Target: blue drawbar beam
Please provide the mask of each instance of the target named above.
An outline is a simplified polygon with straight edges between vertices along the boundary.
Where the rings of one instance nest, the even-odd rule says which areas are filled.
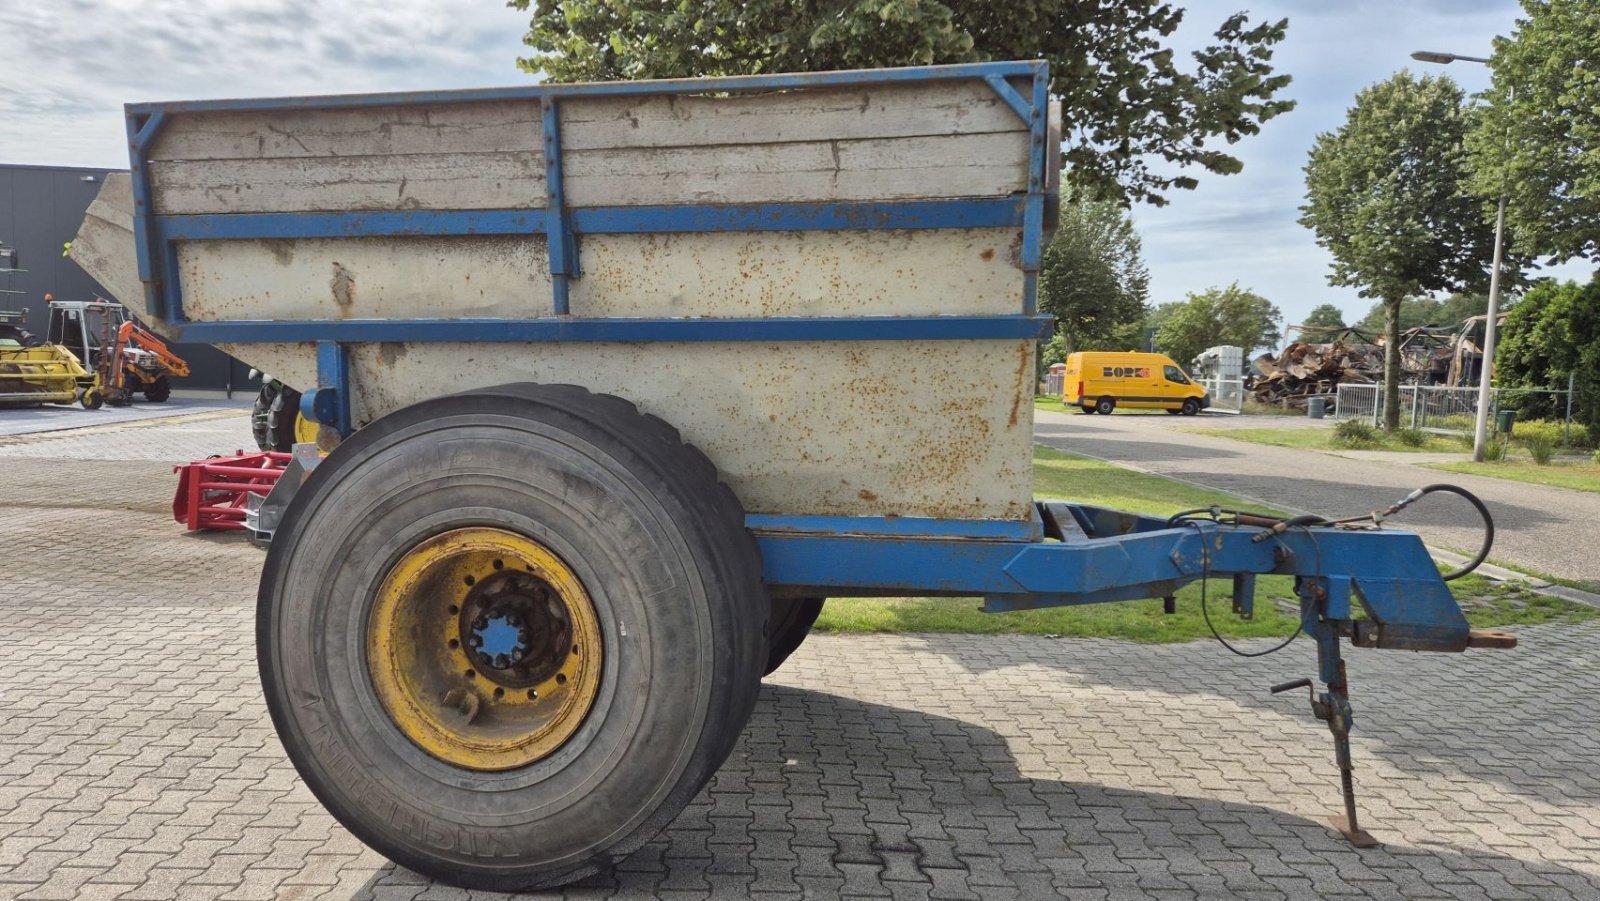
[[[999,77],[1029,77],[1046,70],[1044,61],[1016,61],[883,69],[644,81],[626,81],[564,85],[546,84],[496,88],[297,97],[133,103],[124,107],[129,113],[142,114],[158,111],[189,112],[289,109],[325,109],[441,103],[486,102],[523,99],[538,100],[545,97],[654,95],[786,90],[825,87],[855,87],[869,84],[931,82]]]
[[[1458,651],[1467,647],[1469,626],[1418,536],[1410,532],[1324,528],[1296,529],[1260,541],[1264,528],[1206,523],[1163,528],[1142,518],[1085,508],[1079,522],[1128,524],[1133,530],[1052,542],[936,537],[920,534],[813,534],[754,529],[762,555],[764,580],[770,584],[824,596],[840,592],[895,596],[982,596],[989,610],[1001,611],[1164,596],[1204,577],[1231,579],[1235,573],[1289,575],[1313,581],[1323,595],[1317,615],[1348,621],[1354,601],[1375,625],[1374,646],[1415,650]]]
[[[317,341],[355,343],[378,342],[780,342],[807,341],[1032,340],[1048,335],[1053,320],[1050,316],[996,315],[990,316],[771,318],[727,319],[609,319],[552,318],[530,319],[317,320],[301,321],[279,320],[190,322],[175,330],[174,339],[210,343],[271,343]]]

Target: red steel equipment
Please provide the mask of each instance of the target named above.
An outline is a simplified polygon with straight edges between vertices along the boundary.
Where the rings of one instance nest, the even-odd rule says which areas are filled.
[[[234,456],[215,457],[174,467],[180,478],[173,504],[173,518],[191,531],[206,530],[243,530],[246,506],[250,493],[264,495],[271,491],[292,456],[288,453],[270,452],[245,453],[239,450]]]

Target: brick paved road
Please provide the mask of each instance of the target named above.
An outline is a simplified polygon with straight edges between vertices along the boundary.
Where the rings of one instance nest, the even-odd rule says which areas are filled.
[[[1320,822],[1337,797],[1327,734],[1296,698],[1266,696],[1268,683],[1312,672],[1305,643],[1264,661],[1241,661],[1208,644],[1160,647],[1028,637],[815,637],[763,692],[751,727],[717,780],[666,833],[614,873],[565,891],[572,898],[1307,898],[1594,898],[1600,895],[1600,729],[1593,725],[1593,700],[1600,695],[1600,627],[1523,628],[1521,650],[1450,657],[1354,651],[1351,664],[1358,708],[1357,768],[1369,827],[1388,843],[1369,852],[1349,849]],[[367,852],[322,811],[286,762],[257,696],[250,606],[260,553],[231,538],[184,537],[169,520],[170,464],[140,459],[143,447],[193,457],[241,444],[241,423],[215,420],[116,432],[70,446],[87,459],[70,464],[0,441],[0,612],[0,898],[464,898]]]

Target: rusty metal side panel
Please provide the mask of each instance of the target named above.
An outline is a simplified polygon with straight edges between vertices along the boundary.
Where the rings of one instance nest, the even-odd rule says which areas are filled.
[[[529,345],[517,344],[387,344],[355,346],[351,356],[357,424],[412,403],[452,392],[515,381],[570,383],[626,398],[671,423],[712,458],[750,513],[1024,520],[1030,517],[1034,344],[1026,341],[942,341],[911,344],[880,342]],[[291,383],[311,384],[315,355],[308,345],[248,345],[223,348]]]
[[[1023,283],[1016,259],[1020,233],[1015,229],[952,229],[931,231],[789,232],[587,235],[580,240],[585,272],[571,284],[571,314],[586,317],[739,317],[1011,313],[1020,307]],[[179,242],[178,258],[187,315],[192,321],[287,319],[533,318],[552,315],[551,283],[544,235],[250,240]]]

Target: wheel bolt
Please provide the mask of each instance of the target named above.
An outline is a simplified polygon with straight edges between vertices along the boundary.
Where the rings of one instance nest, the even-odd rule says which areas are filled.
[[[474,634],[469,636],[468,640],[469,646],[475,649],[480,648],[482,644],[482,640],[480,636]]]
[[[513,661],[520,662],[524,656],[524,652],[519,648],[512,650],[511,658]]]
[[[508,658],[503,653],[494,657],[494,664],[496,668],[505,668],[508,664]]]

